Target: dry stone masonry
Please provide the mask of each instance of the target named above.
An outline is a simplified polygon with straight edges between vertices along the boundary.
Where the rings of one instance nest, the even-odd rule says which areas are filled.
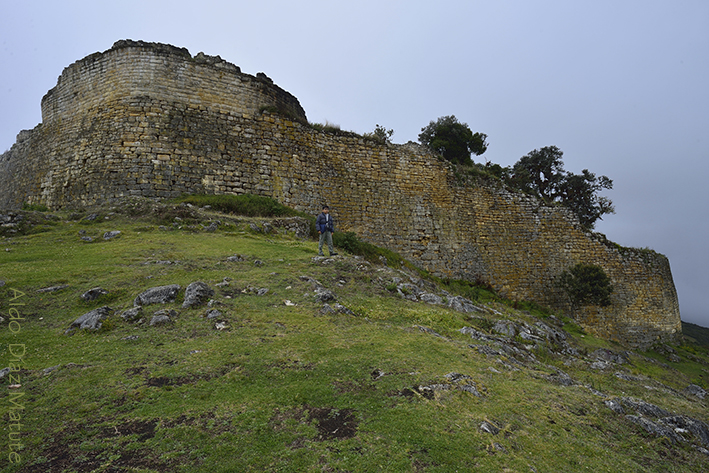
[[[249,75],[220,58],[201,54],[192,57],[187,50],[168,45],[121,40],[106,52],[93,54],[67,67],[42,102],[42,122],[35,129],[19,133],[16,144],[0,157],[0,208],[15,209],[26,203],[45,205],[52,209],[97,203],[127,196],[171,197],[186,193],[233,194],[249,193],[269,196],[286,205],[315,214],[322,203],[328,203],[342,230],[356,232],[361,238],[396,251],[439,276],[486,281],[507,298],[529,300],[569,311],[568,303],[556,284],[559,273],[580,262],[601,265],[615,286],[610,308],[588,307],[574,311],[574,316],[586,329],[598,335],[640,347],[676,337],[681,329],[678,301],[667,258],[654,252],[624,249],[584,232],[572,215],[561,208],[540,205],[539,201],[492,184],[460,182],[450,165],[416,144],[385,145],[348,133],[325,133],[311,128],[297,99],[277,86],[264,74]]]

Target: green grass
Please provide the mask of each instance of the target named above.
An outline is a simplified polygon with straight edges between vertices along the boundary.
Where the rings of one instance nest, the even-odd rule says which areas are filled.
[[[182,208],[152,213],[149,219],[134,218],[126,211],[101,210],[101,218],[87,221],[65,215],[44,231],[0,240],[0,306],[5,319],[11,306],[19,309],[21,330],[13,335],[6,320],[0,332],[0,365],[11,363],[10,344],[25,344],[19,389],[10,389],[8,376],[2,380],[2,393],[23,392],[21,464],[0,463],[2,472],[60,471],[211,472],[244,471],[429,471],[619,471],[630,472],[705,471],[708,457],[686,445],[672,445],[665,439],[650,435],[607,408],[584,384],[612,396],[634,396],[707,422],[706,403],[667,393],[664,387],[680,392],[690,381],[707,387],[705,365],[689,359],[708,360],[706,347],[693,343],[677,349],[683,362],[671,364],[658,352],[634,353],[623,369],[645,380],[637,384],[588,367],[583,355],[599,348],[624,349],[581,332],[570,319],[557,314],[572,334],[579,356],[561,356],[541,346],[534,350],[537,361],[517,362],[509,355],[486,356],[471,348],[479,343],[457,331],[472,325],[488,334],[497,317],[532,324],[550,319],[547,308],[501,300],[487,288],[453,281],[430,281],[451,292],[475,299],[491,311],[474,317],[439,306],[405,300],[387,288],[395,277],[423,275],[401,263],[398,270],[351,256],[317,263],[317,243],[280,232],[267,235],[250,231],[247,222],[224,223],[216,233],[202,230],[213,214],[183,215],[180,225],[160,226]],[[149,287],[175,283],[183,287],[176,303],[144,307],[142,324],[126,322],[116,314],[132,306],[134,297]],[[204,316],[207,308],[181,309],[184,288],[195,280],[210,284],[229,329],[220,332]],[[64,334],[70,323],[85,312],[106,305],[116,310],[103,331]],[[483,397],[455,389],[438,391],[429,399],[416,391],[417,386],[450,383],[444,376],[452,371],[468,375]],[[323,314],[313,295],[313,284],[304,275],[330,289],[353,314]],[[173,325],[150,327],[147,323],[154,311],[165,308],[180,312]],[[0,409],[3,428],[2,451],[7,454],[10,404],[5,393]],[[559,368],[583,385],[561,386],[547,380]],[[98,285],[110,292],[92,303],[81,300],[81,294]],[[493,422],[502,431],[494,436],[479,430],[482,421]],[[105,242],[103,232],[120,229],[120,237]],[[68,285],[56,292],[36,292],[44,287]],[[419,326],[431,328],[444,338],[421,331]],[[269,288],[261,297],[248,288]],[[244,261],[226,261],[237,253]],[[216,287],[228,277],[229,286]]]

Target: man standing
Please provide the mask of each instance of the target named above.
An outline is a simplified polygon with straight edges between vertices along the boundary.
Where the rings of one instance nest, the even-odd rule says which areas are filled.
[[[334,232],[334,224],[332,216],[329,213],[329,207],[325,204],[322,209],[322,213],[317,216],[316,223],[316,227],[320,236],[319,237],[319,256],[324,256],[323,251],[323,245],[326,240],[330,256],[338,255],[333,249],[332,235]]]

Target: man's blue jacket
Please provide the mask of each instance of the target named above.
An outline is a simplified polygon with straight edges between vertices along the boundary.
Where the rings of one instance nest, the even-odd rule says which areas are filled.
[[[323,233],[326,231],[334,232],[334,223],[332,215],[323,213],[318,215],[316,222],[316,228],[319,232]]]

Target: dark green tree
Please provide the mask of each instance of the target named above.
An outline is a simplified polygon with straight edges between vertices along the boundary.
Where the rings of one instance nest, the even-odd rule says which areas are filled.
[[[558,194],[559,200],[577,216],[582,226],[589,229],[593,228],[597,220],[602,219],[602,215],[615,212],[612,202],[607,198],[596,194],[603,189],[612,189],[613,184],[611,180],[605,176],[598,177],[585,168],[579,176],[568,172],[560,185]]]
[[[603,189],[612,189],[613,181],[604,175],[599,177],[585,169],[579,175],[564,171],[563,165],[563,153],[557,146],[548,146],[537,150],[534,150],[521,158],[513,167],[513,174],[509,181],[510,185],[528,193],[536,195],[548,203],[558,202],[567,207],[575,214],[583,227],[590,230],[603,215],[614,212],[614,208],[610,199],[597,195]]]
[[[559,278],[559,283],[561,287],[567,294],[573,306],[577,307],[585,305],[607,306],[611,304],[611,295],[613,291],[613,287],[610,279],[605,272],[600,266],[580,263],[567,270],[562,273]]]
[[[559,187],[564,178],[563,162],[562,159],[563,153],[557,146],[549,146],[536,150],[534,150],[521,158],[513,167],[514,177],[514,184],[523,191],[534,193],[549,203],[559,195]]]
[[[444,158],[452,162],[462,164],[471,164],[471,154],[480,155],[486,151],[487,147],[487,135],[479,132],[473,133],[470,129],[467,124],[459,122],[455,116],[451,115],[438,118],[435,122],[431,121],[428,126],[424,127],[418,137],[420,142],[431,149],[442,154]]]

